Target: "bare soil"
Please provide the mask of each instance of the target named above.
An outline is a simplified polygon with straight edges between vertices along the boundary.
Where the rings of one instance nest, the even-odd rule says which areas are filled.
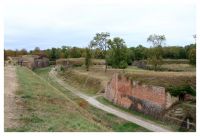
[[[19,110],[21,106],[16,103],[20,103],[19,98],[17,98],[16,93],[18,87],[16,73],[16,67],[12,66],[5,66],[4,71],[4,129],[6,130],[10,128],[14,128],[18,126],[19,125],[19,121],[18,123],[17,118],[20,112]]]

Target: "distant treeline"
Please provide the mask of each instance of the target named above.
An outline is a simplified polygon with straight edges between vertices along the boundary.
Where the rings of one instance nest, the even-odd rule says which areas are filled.
[[[4,59],[7,59],[8,56],[16,57],[24,55],[40,55],[48,57],[51,60],[55,60],[61,58],[76,58],[85,57],[86,53],[85,54],[86,50],[85,48],[73,47],[67,46],[63,46],[60,48],[53,48],[44,50],[40,50],[40,49],[41,48],[37,47],[33,50],[27,51],[26,49],[16,50],[4,50]],[[165,59],[189,59],[189,52],[193,49],[195,48],[196,50],[196,44],[191,44],[183,47],[179,46],[168,46],[162,47],[162,57]],[[141,45],[136,46],[138,47],[133,47],[127,48],[128,52],[127,50],[128,55],[131,60],[132,61],[136,60],[140,60],[147,59],[150,53],[150,48],[145,47]],[[92,49],[92,52],[93,58],[100,59],[105,59],[105,53],[101,50],[98,48],[94,49]],[[110,50],[106,51],[109,52],[109,51]]]

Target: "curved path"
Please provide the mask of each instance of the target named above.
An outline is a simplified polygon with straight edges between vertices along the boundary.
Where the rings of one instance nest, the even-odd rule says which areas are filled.
[[[49,73],[50,76],[58,83],[66,89],[70,91],[76,95],[82,98],[95,107],[102,110],[110,113],[114,115],[124,119],[128,121],[132,122],[145,128],[151,131],[160,132],[168,132],[172,131],[172,130],[164,128],[153,122],[149,121],[147,121],[131,114],[124,112],[118,109],[112,107],[112,108],[108,106],[101,103],[95,99],[95,98],[82,93],[65,82],[57,77],[56,74],[56,72],[53,68]]]

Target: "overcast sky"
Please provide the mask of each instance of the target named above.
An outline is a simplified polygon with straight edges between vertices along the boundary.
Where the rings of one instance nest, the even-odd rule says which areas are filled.
[[[6,49],[20,49],[25,48],[28,50],[33,49],[37,46],[43,49],[54,47],[60,47],[63,45],[83,47],[87,46],[97,32],[110,32],[111,38],[116,37],[120,37],[124,39],[128,47],[135,46],[139,44],[149,47],[151,45],[145,41],[150,34],[164,34],[167,40],[165,45],[186,45],[194,42],[192,35],[196,33],[195,22],[195,0],[6,0],[5,3],[5,40],[4,39]]]

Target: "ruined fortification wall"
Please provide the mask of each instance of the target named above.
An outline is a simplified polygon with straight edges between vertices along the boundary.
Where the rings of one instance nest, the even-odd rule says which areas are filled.
[[[170,96],[170,94],[166,92],[164,87],[155,86],[140,84],[139,82],[130,80],[126,77],[124,76],[120,76],[117,74],[115,74],[107,85],[106,89],[105,90],[105,98],[106,98],[116,104],[126,108],[128,109],[132,109],[137,111],[144,112],[142,113],[153,115],[154,117],[158,117],[162,114],[164,110],[172,105],[176,100]]]

